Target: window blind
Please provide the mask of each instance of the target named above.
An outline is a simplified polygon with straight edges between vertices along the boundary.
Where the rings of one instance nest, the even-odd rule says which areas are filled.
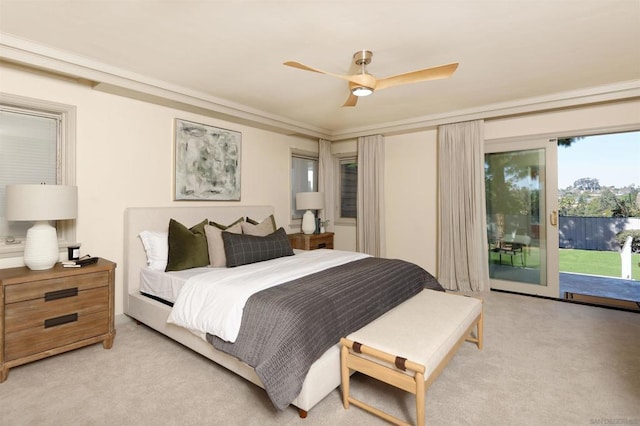
[[[0,237],[12,236],[17,237],[26,235],[26,230],[31,226],[31,222],[6,222],[5,217],[5,190],[7,184],[31,184],[35,183],[58,184],[57,166],[58,160],[58,143],[60,131],[60,117],[53,114],[35,111],[29,111],[11,107],[0,106]]]
[[[297,210],[295,203],[295,194],[299,192],[313,192],[317,191],[318,185],[318,160],[319,159],[301,155],[296,154],[292,155],[291,168],[291,186],[292,190],[291,199],[291,211],[292,219],[301,219],[304,213],[304,210]]]

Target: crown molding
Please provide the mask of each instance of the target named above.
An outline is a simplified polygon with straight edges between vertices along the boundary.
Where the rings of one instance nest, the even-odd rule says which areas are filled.
[[[400,121],[384,123],[378,125],[332,130],[321,128],[258,110],[223,99],[141,75],[132,72],[4,34],[0,33],[0,59],[32,68],[68,77],[91,81],[94,89],[105,92],[179,109],[283,134],[337,141],[375,134],[390,135],[414,132],[431,129],[443,124],[480,119],[490,119],[621,100],[640,98],[640,80],[635,80],[536,97],[418,117]]]
[[[343,132],[337,132],[332,134],[334,141],[355,138],[366,135],[377,134],[390,135],[414,132],[436,127],[444,124],[482,119],[486,120],[541,112],[608,102],[640,98],[640,80],[632,80],[624,82],[571,91],[562,92],[550,95],[485,105],[479,107],[413,118],[406,120],[387,123],[380,126],[373,126],[348,129]]]
[[[183,87],[138,74],[89,59],[0,33],[0,59],[31,68],[73,78],[92,81],[93,89],[162,105],[196,112],[213,117],[269,130],[285,134],[327,139],[331,139],[331,132],[325,129],[298,122],[223,99],[208,95]]]

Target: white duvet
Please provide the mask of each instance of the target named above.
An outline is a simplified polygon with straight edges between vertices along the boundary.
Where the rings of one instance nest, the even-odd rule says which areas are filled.
[[[216,268],[188,279],[181,290],[168,317],[167,322],[181,326],[202,335],[209,333],[229,342],[235,342],[239,332],[244,306],[251,295],[262,290],[329,268],[367,257],[367,254],[334,250],[321,249],[300,252],[295,255],[233,268]]]

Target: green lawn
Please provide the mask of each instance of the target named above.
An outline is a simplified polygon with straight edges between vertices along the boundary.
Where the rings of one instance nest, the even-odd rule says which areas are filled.
[[[559,268],[561,272],[570,272],[595,275],[607,276],[621,278],[621,257],[619,252],[585,250],[569,249],[559,249]],[[526,266],[535,268],[539,266],[539,249],[536,247],[531,247],[526,257]],[[632,254],[632,279],[640,281],[640,254]],[[514,266],[522,266],[520,255],[514,256]],[[498,263],[498,255],[495,253],[490,253],[491,262]],[[502,255],[502,263],[506,265],[510,263],[510,257]]]
[[[607,276],[621,278],[621,257],[619,252],[568,249],[559,249],[559,263],[561,272],[573,272],[587,274]],[[632,254],[632,278],[635,280],[640,280],[640,254]]]

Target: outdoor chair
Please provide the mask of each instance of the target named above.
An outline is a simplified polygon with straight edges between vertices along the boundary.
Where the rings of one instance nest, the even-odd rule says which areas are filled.
[[[514,266],[514,256],[520,255],[522,267],[526,267],[526,255],[530,244],[531,238],[526,235],[513,235],[515,236],[505,235],[504,238],[498,241],[493,251],[499,253],[499,261],[502,265],[502,256],[505,255],[510,257],[511,266]]]

